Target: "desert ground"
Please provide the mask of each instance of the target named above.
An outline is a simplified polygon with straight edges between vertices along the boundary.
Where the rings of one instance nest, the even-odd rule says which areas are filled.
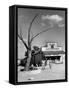
[[[37,69],[39,70],[27,71],[18,71],[18,82],[26,82],[30,81],[28,82],[32,81],[36,81],[49,80],[54,80],[65,79],[65,62],[61,63],[63,64],[56,64],[52,63],[51,66],[51,70],[49,66],[47,66],[46,65],[45,70]],[[65,60],[64,59],[64,61],[65,61]]]

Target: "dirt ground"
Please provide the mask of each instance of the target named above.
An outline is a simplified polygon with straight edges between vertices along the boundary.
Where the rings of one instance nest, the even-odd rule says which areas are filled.
[[[61,64],[51,64],[51,70],[50,68],[46,66],[46,69],[44,70],[38,69],[40,70],[34,71],[18,71],[18,82],[24,82],[28,81],[26,82],[31,81],[35,81],[48,80],[52,80],[65,79],[65,63]]]

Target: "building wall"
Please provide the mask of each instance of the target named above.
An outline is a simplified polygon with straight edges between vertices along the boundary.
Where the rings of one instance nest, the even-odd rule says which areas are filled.
[[[60,47],[56,44],[58,43],[47,43],[46,46],[42,47],[42,51],[61,51],[62,49],[62,47]],[[52,46],[53,46],[53,47],[52,48]]]

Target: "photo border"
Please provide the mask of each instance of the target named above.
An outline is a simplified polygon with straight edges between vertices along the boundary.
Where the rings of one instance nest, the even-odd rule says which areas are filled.
[[[15,7],[15,26],[16,24],[15,29],[15,34],[16,32],[15,38],[15,42],[16,40],[15,45],[15,50],[16,48],[15,54],[16,52],[15,56],[16,54],[15,59],[15,65],[16,63],[15,68],[15,72],[16,70],[15,76],[15,78],[16,82],[15,80],[16,85],[30,84],[34,84],[47,83],[52,83],[63,82],[67,82],[68,81],[67,76],[68,76],[67,73],[68,72],[67,67],[68,66],[67,61],[67,8],[55,7],[47,7],[39,6],[35,6],[21,5],[14,5]],[[18,36],[17,38],[18,32],[18,8],[32,9],[36,9],[47,10],[54,10],[65,11],[65,79],[54,80],[50,80],[36,81],[31,81],[29,82],[30,81],[26,82],[18,82],[18,75],[17,66],[18,52],[18,45],[17,47],[18,43]]]

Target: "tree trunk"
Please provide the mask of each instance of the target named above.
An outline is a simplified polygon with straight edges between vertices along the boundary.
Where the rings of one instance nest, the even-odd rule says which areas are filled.
[[[27,72],[29,69],[29,68],[31,60],[31,50],[28,50],[28,56],[25,69]]]

